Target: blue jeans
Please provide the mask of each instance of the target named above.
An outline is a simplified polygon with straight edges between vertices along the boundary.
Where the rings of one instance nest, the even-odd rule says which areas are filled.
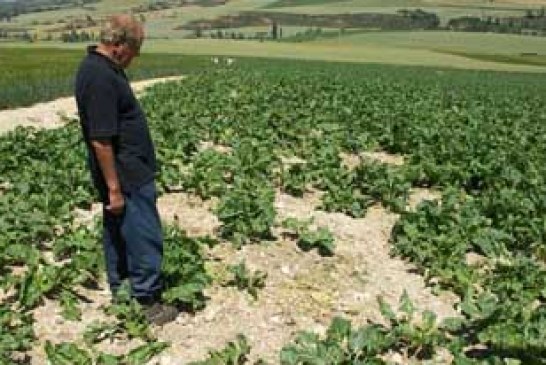
[[[123,214],[117,216],[104,209],[103,214],[103,242],[108,280],[112,293],[116,293],[123,281],[129,279],[132,296],[139,300],[149,300],[159,297],[161,290],[161,267],[163,251],[163,242],[161,224],[156,205],[157,195],[154,181],[152,181],[129,193],[124,193],[125,207]]]

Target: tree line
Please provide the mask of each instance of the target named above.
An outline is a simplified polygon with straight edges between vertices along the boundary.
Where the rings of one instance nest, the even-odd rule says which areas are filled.
[[[522,34],[546,35],[546,11],[544,7],[535,10],[529,9],[524,16],[498,17],[485,16],[481,17],[463,16],[452,19],[443,27],[437,14],[419,9],[410,10],[406,9],[399,10],[396,14],[366,13],[313,15],[269,12],[244,12],[240,14],[224,16],[211,20],[196,20],[175,29],[193,30],[193,36],[197,38],[203,37],[241,39],[247,38],[254,39],[258,38],[277,39],[282,38],[282,29],[279,25],[309,27],[302,35],[304,37],[314,37],[323,35],[322,28],[333,28],[342,31],[346,29],[408,30],[444,30],[478,32],[488,32]],[[231,29],[257,26],[269,26],[271,31],[258,32],[254,35],[247,35],[233,31]]]
[[[510,33],[519,34],[546,35],[546,8],[543,7],[535,11],[529,9],[524,16],[518,17],[513,16],[509,17],[469,17],[469,16],[452,19],[447,24],[448,29],[457,31],[478,32]]]
[[[25,14],[56,10],[64,8],[79,7],[85,6],[85,5],[98,2],[100,0],[26,0],[28,1],[0,2],[0,22],[11,22],[14,17]]]

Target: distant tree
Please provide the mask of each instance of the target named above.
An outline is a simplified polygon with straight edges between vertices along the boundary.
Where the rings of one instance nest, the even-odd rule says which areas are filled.
[[[278,39],[279,35],[278,23],[275,20],[272,24],[271,29],[271,38],[274,39]]]
[[[88,25],[95,25],[95,21],[93,19],[90,15],[86,15],[86,20]]]
[[[84,31],[82,31],[79,35],[78,41],[85,42],[87,42],[91,40],[91,38],[88,32]]]
[[[31,34],[27,31],[25,31],[22,35],[22,40],[30,42],[33,42],[33,38]]]

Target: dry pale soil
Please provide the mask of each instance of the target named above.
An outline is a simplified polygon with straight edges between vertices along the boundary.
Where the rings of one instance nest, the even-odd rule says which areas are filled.
[[[208,349],[219,349],[239,333],[246,335],[252,347],[251,360],[264,359],[270,364],[279,364],[279,351],[300,330],[324,332],[333,317],[339,315],[351,319],[356,326],[371,321],[382,321],[377,300],[379,295],[394,307],[405,290],[419,310],[432,310],[441,318],[458,315],[454,309],[455,297],[447,293],[435,296],[409,263],[390,255],[389,236],[398,216],[378,206],[372,207],[364,218],[354,219],[343,214],[323,212],[317,209],[320,199],[320,192],[310,192],[300,199],[277,192],[275,203],[279,223],[286,218],[313,219],[315,227],[327,227],[335,236],[337,253],[332,257],[321,257],[316,252],[302,252],[293,240],[284,235],[282,228],[275,228],[276,241],[246,246],[238,251],[227,241],[207,251],[208,268],[215,282],[206,292],[208,301],[205,309],[195,314],[181,313],[175,322],[153,330],[158,339],[171,342],[171,346],[150,364],[184,364],[190,361],[205,359]],[[43,345],[47,339],[55,343],[66,341],[82,341],[82,333],[88,324],[105,318],[101,308],[109,302],[109,294],[104,282],[99,290],[79,290],[89,300],[81,304],[83,311],[82,320],[77,322],[67,321],[61,317],[58,303],[47,300],[35,310],[35,331],[39,341],[31,352],[32,364],[46,364]],[[212,211],[215,201],[206,201],[187,193],[162,195],[158,203],[162,218],[167,222],[176,222],[191,236],[214,234],[219,223]],[[72,98],[64,98],[30,107],[0,112],[0,131],[6,131],[19,124],[51,128],[63,125],[59,114],[74,115],[75,107]],[[251,270],[260,270],[267,273],[266,287],[260,291],[257,300],[235,288],[221,285],[227,274],[227,266],[244,261]],[[354,166],[360,158],[374,158],[385,163],[403,164],[403,158],[382,153],[367,153],[362,156],[342,156],[347,166]],[[121,339],[101,344],[97,348],[114,353],[123,353],[136,346],[140,342]],[[411,208],[424,199],[438,199],[437,192],[416,189],[409,200]],[[399,354],[393,354],[387,358],[394,364],[418,363]],[[80,212],[83,220],[100,211],[100,206],[95,206],[94,212]],[[434,363],[448,363],[449,358],[438,358]],[[134,84],[138,91],[150,82]]]

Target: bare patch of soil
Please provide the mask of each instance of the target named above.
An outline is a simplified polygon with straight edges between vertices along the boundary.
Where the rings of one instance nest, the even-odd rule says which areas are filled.
[[[340,153],[343,165],[350,169],[354,169],[359,165],[365,160],[371,160],[391,165],[400,166],[404,164],[404,157],[399,155],[394,155],[381,151],[364,151],[357,154]]]
[[[63,126],[65,121],[77,117],[77,109],[74,97],[64,97],[52,101],[40,103],[27,107],[5,110],[0,111],[0,133],[8,132],[18,126],[31,126],[39,128],[55,128]],[[175,76],[134,82],[131,84],[134,91],[137,96],[142,95],[148,87],[159,82],[162,82],[182,79],[182,76]]]
[[[420,188],[411,188],[408,200],[408,205],[410,210],[415,210],[419,203],[426,201],[441,200],[441,192],[436,190]]]
[[[391,305],[396,306],[401,295],[405,290],[420,310],[428,309],[437,313],[440,318],[458,315],[453,309],[455,298],[450,296],[436,297],[425,285],[422,277],[411,272],[411,265],[390,256],[388,239],[392,228],[398,217],[380,207],[373,207],[364,219],[354,219],[342,214],[321,212],[314,209],[319,200],[318,194],[309,194],[301,199],[278,193],[275,203],[279,222],[288,217],[303,219],[313,218],[316,225],[327,227],[336,237],[336,254],[332,257],[321,257],[315,252],[302,253],[294,241],[285,239],[278,235],[278,241],[246,246],[237,252],[228,242],[216,247],[208,254],[215,260],[210,269],[214,277],[221,278],[227,266],[245,261],[250,270],[261,270],[267,273],[266,287],[259,292],[258,300],[254,301],[249,295],[230,287],[223,287],[216,283],[206,293],[210,299],[205,309],[196,315],[182,314],[176,323],[165,326],[158,334],[161,339],[170,339],[174,345],[164,354],[169,359],[183,363],[203,358],[209,348],[219,348],[235,338],[237,333],[246,334],[252,346],[251,360],[262,358],[272,364],[279,363],[279,351],[300,330],[324,331],[334,316],[340,315],[350,319],[356,324],[364,324],[368,321],[382,321],[376,298],[381,295]],[[204,214],[199,207],[196,215]],[[214,221],[212,216],[203,221]],[[187,208],[180,207],[182,213]]]
[[[205,294],[209,299],[204,310],[195,314],[181,313],[176,321],[154,330],[159,339],[171,342],[171,347],[151,363],[158,364],[181,364],[205,358],[209,349],[219,349],[239,333],[246,335],[252,347],[251,360],[262,358],[272,364],[279,364],[279,351],[300,330],[324,332],[334,316],[339,315],[352,320],[356,326],[372,321],[382,322],[377,301],[379,295],[396,308],[401,294],[406,291],[419,310],[431,309],[441,318],[458,315],[453,308],[455,297],[446,295],[440,297],[433,295],[421,276],[412,273],[412,265],[390,255],[389,237],[392,228],[398,217],[378,206],[372,207],[364,218],[356,219],[337,213],[328,213],[316,210],[320,197],[320,193],[308,193],[301,199],[277,192],[275,204],[278,214],[278,223],[289,217],[301,219],[313,218],[316,226],[327,227],[336,237],[336,254],[332,257],[321,257],[315,252],[302,252],[294,241],[283,237],[280,229],[275,229],[276,241],[246,246],[237,251],[228,241],[208,250],[208,270],[215,280]],[[84,291],[90,302],[82,304],[83,318],[77,323],[62,320],[58,303],[47,301],[35,311],[35,327],[39,342],[32,352],[33,364],[44,364],[43,344],[47,338],[56,343],[60,341],[81,341],[82,331],[94,320],[105,319],[99,307],[109,302],[109,294],[103,282],[101,291]],[[166,221],[176,222],[192,236],[213,234],[220,223],[211,211],[215,203],[184,193],[162,195],[158,204],[162,216]],[[267,273],[266,287],[260,291],[256,302],[250,295],[235,288],[222,286],[227,274],[227,267],[243,261],[250,270],[260,270]],[[101,344],[100,349],[114,353],[123,353],[138,345],[138,341],[118,341]]]

